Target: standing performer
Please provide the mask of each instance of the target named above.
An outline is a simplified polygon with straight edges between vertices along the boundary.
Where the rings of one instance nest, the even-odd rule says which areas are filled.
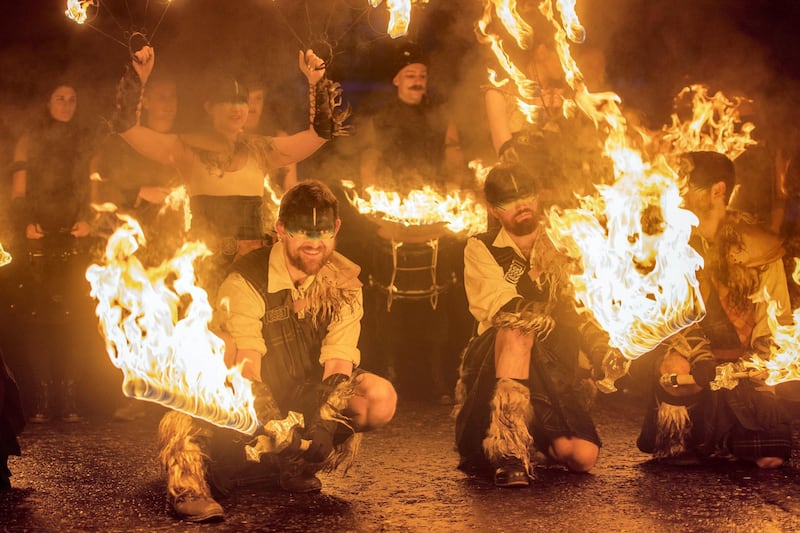
[[[282,199],[276,228],[280,241],[271,246],[255,250],[233,263],[232,271],[220,287],[217,311],[222,337],[226,339],[228,365],[241,364],[244,376],[260,384],[254,388],[259,419],[263,422],[284,417],[290,410],[302,413],[305,421],[304,436],[311,445],[302,455],[283,453],[279,458],[281,488],[291,492],[319,492],[321,483],[315,472],[350,467],[360,442],[361,432],[384,426],[394,417],[396,394],[389,381],[359,369],[360,353],[357,346],[363,309],[359,267],[333,250],[340,225],[337,200],[328,188],[318,181],[305,181],[290,189]],[[210,428],[181,413],[171,411],[162,421],[159,429],[162,463],[168,477],[167,484],[174,511],[185,520],[200,521],[223,516],[223,510],[211,495],[203,468]]]
[[[154,50],[148,45],[136,53],[132,65],[137,77],[127,72],[120,84],[118,110],[120,135],[138,151],[150,159],[173,166],[187,179],[192,209],[192,231],[215,252],[227,257],[227,262],[265,244],[261,209],[265,175],[270,171],[304,159],[321,147],[325,142],[342,133],[347,111],[338,110],[340,91],[338,84],[324,78],[325,64],[311,50],[299,53],[299,66],[309,82],[310,112],[310,125],[308,129],[289,136],[268,137],[242,132],[248,117],[248,94],[246,86],[232,78],[223,75],[213,80],[208,88],[204,107],[210,118],[210,127],[194,134],[182,135],[160,133],[139,124],[140,98],[154,65]],[[205,283],[213,291],[216,285],[212,279]],[[214,274],[221,275],[223,268],[216,268]]]
[[[76,115],[78,100],[77,92],[71,83],[61,82],[54,85],[48,96],[46,112],[18,141],[14,153],[12,197],[16,221],[27,242],[30,267],[28,330],[38,332],[27,338],[29,356],[37,382],[37,401],[31,421],[38,423],[48,422],[59,411],[63,421],[76,422],[82,420],[78,403],[78,389],[86,351],[82,328],[85,324],[84,315],[89,309],[88,284],[83,276],[87,265],[91,214],[88,199],[88,163],[91,152],[91,134],[79,124]]]
[[[690,243],[704,257],[704,268],[697,274],[707,314],[696,329],[677,336],[660,349],[637,360],[631,372],[645,372],[645,377],[654,383],[653,408],[648,410],[637,444],[640,449],[667,463],[676,464],[696,463],[699,458],[713,457],[751,461],[763,468],[779,467],[791,455],[790,421],[777,400],[772,387],[744,378],[731,390],[710,391],[709,384],[714,378],[717,364],[742,361],[752,352],[768,359],[772,335],[769,328],[766,302],[754,302],[753,297],[763,295],[765,290],[780,309],[779,323],[791,323],[789,295],[782,262],[783,248],[778,238],[746,220],[745,216],[727,209],[735,181],[734,165],[726,156],[715,152],[689,152],[682,157],[680,171],[687,184],[686,206],[698,216],[699,223]]]
[[[472,338],[463,355],[460,377],[456,392],[456,440],[461,459],[459,468],[471,471],[489,466],[494,470],[494,484],[501,487],[527,486],[532,475],[532,458],[535,449],[574,472],[588,472],[598,457],[600,440],[588,410],[588,403],[578,369],[578,355],[581,348],[594,361],[602,362],[605,356],[619,355],[609,350],[606,335],[576,313],[568,282],[568,260],[554,249],[540,220],[542,214],[537,195],[540,189],[538,179],[552,176],[531,176],[523,166],[497,165],[487,176],[483,191],[490,213],[500,221],[501,227],[469,239],[465,249],[465,286],[471,312],[478,323],[477,336]],[[530,170],[549,168],[544,162]]]

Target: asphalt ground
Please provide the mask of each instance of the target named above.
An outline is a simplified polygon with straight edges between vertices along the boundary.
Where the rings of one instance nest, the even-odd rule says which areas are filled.
[[[357,463],[346,475],[322,474],[323,488],[320,494],[294,495],[280,490],[275,474],[258,473],[219,499],[226,513],[224,522],[198,525],[176,520],[166,503],[165,486],[157,461],[156,428],[163,408],[151,406],[142,419],[126,422],[113,421],[108,414],[96,414],[79,423],[28,424],[20,438],[23,456],[10,458],[13,490],[0,494],[0,522],[4,531],[269,531],[437,532],[442,531],[758,531],[800,531],[800,457],[796,452],[790,465],[769,472],[741,463],[715,463],[692,467],[672,467],[656,464],[634,447],[644,404],[640,398],[623,392],[597,398],[594,415],[604,445],[597,465],[590,474],[576,475],[559,468],[537,468],[535,481],[525,489],[498,489],[487,479],[469,476],[456,469],[457,455],[453,448],[453,424],[448,406],[401,396],[396,417],[386,428],[366,434]]]

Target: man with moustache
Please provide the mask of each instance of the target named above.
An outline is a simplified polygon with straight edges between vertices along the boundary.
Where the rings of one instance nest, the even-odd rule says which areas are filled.
[[[397,50],[393,66],[394,75],[392,83],[396,89],[395,95],[373,115],[365,126],[363,136],[366,145],[361,157],[360,172],[362,188],[370,185],[401,191],[420,188],[424,185],[443,186],[450,184],[461,186],[465,175],[465,163],[456,126],[446,117],[443,107],[432,103],[428,96],[428,59],[416,45],[407,42]]]
[[[696,328],[665,342],[663,348],[637,359],[631,373],[641,373],[653,384],[653,405],[647,412],[637,444],[641,451],[652,454],[656,460],[673,465],[697,464],[698,460],[712,458],[749,461],[761,468],[778,468],[789,458],[791,450],[791,430],[788,415],[775,397],[776,388],[766,386],[756,378],[739,380],[733,389],[710,390],[709,384],[715,377],[718,364],[733,363],[743,370],[742,362],[754,354],[769,360],[772,341],[766,302],[760,300],[765,292],[778,304],[778,323],[791,324],[791,307],[782,258],[784,250],[779,238],[755,225],[755,219],[728,208],[735,181],[734,165],[725,155],[707,150],[683,154],[679,171],[687,186],[686,205],[700,220],[689,242],[704,259],[704,268],[698,272],[699,285],[707,313]]]
[[[288,191],[282,199],[275,228],[280,242],[251,252],[234,263],[231,271],[219,289],[217,311],[218,330],[226,342],[226,361],[230,366],[241,365],[244,376],[255,382],[256,407],[261,423],[285,417],[290,410],[302,413],[306,424],[302,436],[311,443],[305,452],[284,453],[279,457],[280,485],[285,490],[299,493],[320,491],[321,483],[315,472],[351,466],[360,442],[361,433],[387,424],[395,414],[396,396],[392,385],[384,379],[359,369],[360,355],[357,345],[363,311],[359,267],[335,251],[335,240],[340,228],[337,199],[323,183],[305,180]],[[223,510],[212,497],[203,468],[210,428],[181,413],[170,412],[160,424],[161,456],[172,504],[179,517],[195,522],[223,517]]]
[[[598,457],[600,441],[589,412],[578,364],[578,350],[583,350],[592,361],[601,362],[615,353],[607,346],[608,337],[593,323],[577,314],[568,278],[572,266],[567,258],[555,250],[545,232],[538,195],[546,181],[555,177],[544,175],[549,165],[541,161],[529,170],[519,165],[498,164],[488,174],[484,187],[487,209],[500,221],[500,227],[470,238],[465,246],[465,285],[470,311],[477,322],[477,335],[472,338],[463,354],[459,381],[456,390],[456,441],[461,460],[458,468],[470,472],[491,471],[497,487],[523,487],[529,485],[536,457],[566,466],[571,472],[588,472]]]
[[[392,65],[394,93],[359,131],[365,146],[360,159],[360,175],[362,187],[372,186],[404,195],[427,186],[439,191],[466,188],[469,182],[457,129],[448,117],[444,106],[433,103],[428,95],[428,58],[416,44],[405,42],[393,51],[395,55]],[[424,388],[428,398],[444,404],[452,404],[451,392],[456,375],[456,357],[448,357],[448,339],[461,325],[448,311],[451,302],[456,301],[455,290],[443,294],[435,310],[428,299],[406,300],[400,299],[387,310],[385,294],[375,294],[374,321],[370,310],[365,324],[366,338],[382,345],[383,371],[399,385],[409,374],[415,388]],[[460,278],[462,244],[442,239],[436,255],[430,262],[436,264],[438,285]],[[389,286],[391,276],[386,264],[376,257],[374,250],[384,250],[384,259],[392,254],[387,242],[380,240],[364,247],[364,256],[376,258],[373,265],[366,265],[367,274],[380,285]],[[414,336],[426,358],[423,364],[430,377],[430,384],[422,384],[418,377],[417,361],[410,361],[408,353],[416,351],[408,343],[407,331],[414,329]]]

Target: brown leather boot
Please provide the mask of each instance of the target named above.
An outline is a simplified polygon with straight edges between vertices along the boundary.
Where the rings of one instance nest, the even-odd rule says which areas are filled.
[[[200,495],[192,491],[187,491],[172,499],[172,506],[175,513],[182,520],[193,522],[199,522],[216,521],[224,519],[224,511],[221,505],[209,496]]]
[[[35,423],[45,423],[50,421],[52,387],[52,383],[48,382],[41,382],[38,389],[36,407],[34,415],[30,418],[30,422]]]
[[[322,484],[319,478],[315,475],[318,468],[311,465],[300,458],[280,458],[279,464],[280,468],[280,484],[283,489],[289,492],[298,493],[304,493],[317,492],[321,490]]]
[[[69,380],[62,383],[62,396],[63,400],[62,405],[62,420],[65,422],[78,422],[83,421],[83,417],[80,415],[77,403],[77,383],[73,380]]]

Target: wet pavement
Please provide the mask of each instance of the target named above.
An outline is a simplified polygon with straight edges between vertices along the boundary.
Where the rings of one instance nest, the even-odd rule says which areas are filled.
[[[275,478],[263,478],[257,483],[240,486],[220,500],[226,511],[225,522],[197,525],[176,520],[165,505],[165,486],[159,474],[155,436],[159,415],[158,408],[136,422],[114,422],[107,416],[94,416],[82,423],[29,424],[20,439],[24,456],[10,458],[13,489],[0,495],[0,522],[3,531],[176,531],[197,530],[242,531],[411,531],[800,531],[800,456],[795,452],[791,466],[768,472],[744,465],[727,463],[694,467],[669,467],[650,463],[634,446],[641,414],[641,400],[620,394],[599,398],[595,408],[597,425],[604,444],[599,462],[591,474],[575,475],[560,469],[537,468],[537,479],[526,489],[496,489],[489,480],[470,477],[457,470],[449,407],[413,400],[400,400],[397,416],[389,426],[365,436],[357,465],[346,475],[324,474],[321,494],[293,495],[280,491]]]

